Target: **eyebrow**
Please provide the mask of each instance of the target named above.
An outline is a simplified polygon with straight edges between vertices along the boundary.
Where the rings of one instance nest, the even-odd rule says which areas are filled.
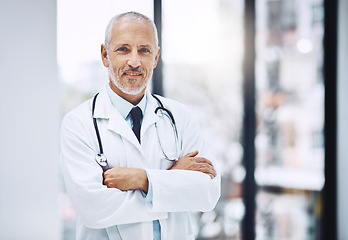
[[[120,47],[130,47],[130,45],[128,44],[119,44],[115,46],[115,50],[116,49]]]
[[[151,46],[147,44],[143,45],[140,45],[141,48],[147,48],[151,49]]]
[[[120,47],[130,47],[130,45],[125,43],[126,44],[120,44],[115,46],[116,49]],[[152,45],[147,44],[143,44],[138,47],[143,48],[147,48],[152,49],[151,46]]]

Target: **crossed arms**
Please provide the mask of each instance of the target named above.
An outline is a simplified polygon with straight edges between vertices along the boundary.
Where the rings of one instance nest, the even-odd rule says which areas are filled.
[[[146,172],[144,169],[136,168],[115,167],[108,170],[104,173],[104,184],[109,188],[116,188],[123,191],[140,189],[147,193],[148,189],[148,180]],[[216,177],[216,172],[211,162],[207,159],[203,157],[196,157],[199,151],[194,151],[177,160],[177,161],[174,165],[170,170],[185,170],[198,171],[207,174],[212,178]]]
[[[115,167],[103,173],[99,165],[95,163],[94,156],[95,156],[94,141],[95,132],[90,122],[84,119],[89,119],[89,102],[67,115],[62,122],[61,135],[61,166],[67,191],[84,225],[89,228],[104,228],[120,224],[124,224],[149,221],[167,217],[168,212],[203,211],[209,211],[215,207],[220,195],[220,176],[216,172],[211,162],[204,157],[198,156],[198,151],[192,151],[198,149],[204,155],[204,146],[195,123],[190,120],[189,114],[182,114],[184,119],[188,118],[182,123],[182,129],[190,129],[190,131],[182,131],[185,143],[183,151],[190,153],[179,159],[170,170],[151,168],[145,170],[140,168],[130,168]],[[149,182],[152,187],[152,201],[146,201],[142,192],[148,192]],[[136,152],[135,156],[142,156]],[[104,185],[101,184],[104,178]],[[139,189],[144,191],[137,191]]]

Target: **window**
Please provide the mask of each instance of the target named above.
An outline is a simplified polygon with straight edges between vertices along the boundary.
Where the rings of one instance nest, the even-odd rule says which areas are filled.
[[[244,212],[244,205],[242,199],[242,187],[245,171],[242,163],[243,149],[241,145],[241,135],[243,115],[242,84],[243,34],[243,1],[214,0],[176,1],[162,1],[162,40],[163,78],[164,92],[167,97],[177,100],[189,106],[200,123],[201,129],[213,158],[218,161],[222,175],[222,196],[214,211],[205,213],[192,213],[193,221],[195,226],[197,239],[240,239],[241,235],[240,225]]]
[[[257,193],[256,228],[257,239],[319,239],[321,212],[321,193],[324,183],[324,135],[323,131],[324,121],[324,90],[322,65],[323,61],[323,13],[323,6],[321,0],[291,1],[278,1],[258,0],[256,14],[257,29],[256,48],[257,129],[255,142],[256,150],[256,169],[255,176],[259,189]]]

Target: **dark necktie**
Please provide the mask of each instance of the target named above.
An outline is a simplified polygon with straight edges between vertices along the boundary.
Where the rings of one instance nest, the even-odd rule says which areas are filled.
[[[142,112],[140,108],[138,107],[136,107],[132,109],[130,113],[133,121],[133,127],[132,129],[137,138],[140,144],[140,132],[141,126]]]

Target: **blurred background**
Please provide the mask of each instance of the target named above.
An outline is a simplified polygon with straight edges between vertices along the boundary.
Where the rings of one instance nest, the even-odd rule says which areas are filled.
[[[0,0],[0,79],[1,85],[0,104],[1,108],[0,195],[0,239],[45,239],[74,240],[76,213],[67,195],[58,165],[60,121],[66,113],[101,90],[109,80],[100,58],[100,47],[108,21],[116,14],[128,11],[138,11],[154,19],[159,29],[161,49],[161,61],[156,69],[151,87],[153,91],[188,105],[199,120],[203,134],[215,160],[220,167],[222,176],[222,196],[214,210],[206,213],[192,212],[196,240],[277,240],[348,239],[348,230],[344,225],[348,219],[348,209],[344,203],[348,196],[348,191],[345,187],[348,151],[344,144],[348,134],[348,110],[343,104],[348,101],[348,71],[346,65],[348,58],[348,29],[344,24],[347,20],[348,0],[306,0],[134,0],[130,1],[114,0],[51,0]]]

